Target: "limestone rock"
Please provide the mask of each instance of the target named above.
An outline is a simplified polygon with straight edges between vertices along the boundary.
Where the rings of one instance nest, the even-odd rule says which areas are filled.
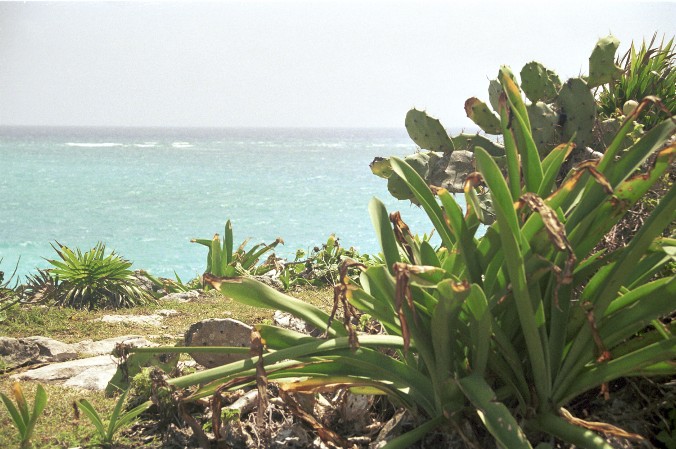
[[[138,347],[157,346],[157,344],[153,343],[138,335],[129,335],[125,336],[114,337],[98,341],[86,340],[73,344],[73,347],[79,355],[85,354],[90,356],[99,355],[111,354],[117,344],[124,344]]]
[[[185,346],[223,346],[246,347],[250,347],[251,334],[252,328],[244,323],[233,319],[228,318],[224,319],[207,319],[196,323],[190,326],[185,335]],[[246,358],[249,355],[239,354],[199,353],[190,353],[194,360],[205,367],[210,368],[222,365]]]
[[[21,339],[22,341],[34,343],[39,347],[39,357],[34,362],[40,363],[43,362],[61,362],[75,359],[78,355],[78,352],[74,345],[65,343],[51,338],[40,336],[32,336]]]
[[[183,292],[171,293],[160,298],[159,301],[176,301],[182,303],[186,302],[190,302],[198,299],[200,295],[200,292],[196,290],[192,290],[187,292]]]
[[[15,368],[35,362],[40,355],[40,349],[36,343],[8,337],[0,337],[0,369],[6,370]]]
[[[161,326],[161,322],[162,316],[153,314],[155,315],[105,315],[98,320],[100,321],[113,324],[123,323],[122,324],[126,323],[140,325],[145,325],[157,327]]]
[[[27,380],[47,383],[58,384],[71,387],[95,390],[103,390],[117,369],[117,360],[108,354],[99,356],[51,364],[32,370],[10,376],[14,380]]]
[[[305,321],[289,313],[278,310],[273,315],[273,323],[274,325],[313,336],[319,336],[323,330],[319,330],[305,322]]]
[[[153,283],[146,275],[142,270],[137,270],[132,274],[135,279],[135,283],[142,289],[152,294],[161,291],[162,287]]]
[[[40,346],[44,347],[45,358],[50,357],[55,358],[62,357],[70,352],[74,352],[79,356],[86,354],[95,356],[55,363],[11,376],[15,380],[29,380],[91,390],[104,390],[106,386],[117,370],[118,359],[111,355],[116,345],[122,343],[137,347],[157,345],[137,336],[121,336],[98,341],[87,340],[69,345],[61,342],[44,337],[31,337],[24,339],[28,344],[34,345],[37,350],[37,354],[34,361],[38,361],[40,356]]]

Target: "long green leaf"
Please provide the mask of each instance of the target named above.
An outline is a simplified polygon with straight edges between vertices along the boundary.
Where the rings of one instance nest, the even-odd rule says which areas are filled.
[[[153,405],[153,402],[149,400],[124,413],[117,421],[113,432],[125,427],[135,420],[140,414],[144,412]]]
[[[483,378],[473,375],[457,380],[460,387],[463,392],[474,406],[480,418],[490,433],[503,448],[516,449],[533,449],[523,431],[505,405],[496,400],[495,394],[490,386]]]
[[[474,283],[483,286],[482,271],[477,258],[478,249],[472,234],[471,234],[462,214],[462,210],[450,193],[443,188],[437,193],[444,208],[450,226],[456,238],[461,251],[461,255],[466,264],[470,283]]]
[[[601,363],[575,376],[572,383],[564,389],[562,388],[554,392],[553,399],[556,404],[564,404],[586,391],[607,382],[638,372],[643,368],[660,362],[673,360],[676,355],[676,336],[649,345],[630,353],[609,361]],[[676,371],[676,367],[672,366],[672,374]]]
[[[440,297],[431,319],[431,339],[437,371],[435,377],[440,382],[434,386],[438,388],[443,384],[443,379],[448,379],[454,375],[456,366],[462,364],[462,359],[457,360],[459,354],[453,354],[452,349],[454,345],[455,334],[460,331],[461,324],[458,316],[462,305],[470,293],[469,288],[456,287],[449,278],[439,285],[438,290]],[[442,393],[437,393],[440,404],[443,400]]]
[[[555,185],[556,178],[560,172],[561,166],[569,154],[573,147],[572,142],[567,144],[562,144],[551,150],[551,152],[546,156],[542,162],[542,168],[544,173],[543,180],[537,193],[541,197],[546,197],[551,193],[552,189]]]
[[[329,315],[313,305],[284,294],[258,281],[248,278],[236,278],[234,279],[226,279],[210,280],[210,283],[224,295],[237,301],[251,306],[272,309],[278,309],[292,314],[304,320],[318,329],[325,329],[329,321]],[[346,331],[341,322],[333,321],[328,335],[335,336],[346,335]]]
[[[599,282],[591,283],[585,289],[582,294],[582,301],[593,301],[594,312],[596,316],[603,316],[611,301],[615,299],[621,286],[626,282],[637,263],[645,253],[655,238],[673,219],[674,210],[676,210],[676,186],[672,186],[626,248],[623,257],[616,262],[604,275]],[[581,369],[586,362],[584,354],[588,352],[589,343],[592,336],[590,327],[582,324],[568,353],[558,377],[554,384],[557,388],[562,389],[575,378],[575,373]]]
[[[231,264],[233,260],[233,230],[231,221],[227,219],[225,226],[224,232],[223,247],[223,251],[225,258],[225,265]]]
[[[533,371],[532,375],[540,401],[544,403],[549,396],[550,390],[550,374],[547,368],[547,362],[540,333],[536,321],[535,310],[532,303],[527,283],[520,243],[521,232],[508,188],[497,166],[488,153],[479,148],[475,151],[478,167],[492,195],[498,223],[500,227],[500,237],[505,254],[510,255],[505,261],[514,294],[514,299],[526,345],[531,366]]]
[[[217,276],[223,276],[225,271],[225,266],[223,263],[221,243],[217,233],[212,240],[210,255],[211,255],[211,273]]]
[[[263,359],[266,366],[285,360],[292,360],[296,358],[310,356],[321,353],[350,347],[350,339],[346,337],[338,337],[333,339],[310,342],[274,352],[264,354]],[[213,368],[178,378],[170,379],[166,381],[171,385],[182,388],[200,383],[205,383],[234,374],[246,369],[255,368],[255,364],[258,360],[258,356],[237,361],[223,366]],[[381,335],[363,335],[359,337],[360,344],[371,347],[386,347],[399,349],[403,348],[403,339],[397,336]]]
[[[97,430],[101,438],[105,441],[106,435],[106,430],[104,425],[98,413],[91,403],[85,399],[81,399],[77,401],[77,403],[79,408],[88,416],[90,420]]]
[[[392,156],[390,160],[394,172],[401,177],[414,194],[417,200],[418,200],[432,222],[444,245],[448,248],[453,248],[455,239],[445,221],[443,213],[434,196],[422,177],[407,163],[403,160]]]
[[[515,137],[511,128],[510,121],[510,111],[507,106],[507,97],[501,94],[498,105],[501,122],[501,126],[504,139],[506,157],[507,159],[507,171],[510,191],[513,201],[517,201],[521,194],[521,175],[518,151],[516,144]]]
[[[0,398],[3,402],[9,413],[22,439],[26,433],[27,428],[22,416],[11,400],[4,394],[0,392]]]
[[[471,338],[472,363],[471,368],[473,373],[483,377],[486,368],[489,355],[492,318],[488,306],[486,297],[482,289],[474,283],[471,287],[471,291],[466,303],[470,313],[469,327]]]
[[[394,264],[401,261],[393,230],[392,230],[386,208],[382,202],[376,198],[372,198],[368,205],[371,220],[375,229],[377,237],[384,255],[385,263],[390,273],[394,274]]]
[[[524,179],[526,186],[526,191],[533,192],[538,192],[542,183],[543,175],[541,163],[537,148],[533,139],[527,111],[518,85],[514,82],[511,72],[508,68],[503,66],[500,70],[498,78],[506,95],[512,114],[511,126],[515,133],[518,150],[522,160],[522,167]]]
[[[36,424],[38,418],[41,414],[45,408],[47,404],[47,394],[42,385],[38,384],[35,395],[33,409],[32,414],[30,420],[27,425],[26,430],[25,440],[29,440],[31,437]]]
[[[574,425],[557,416],[552,413],[541,413],[529,423],[537,429],[550,434],[560,439],[573,444],[577,447],[584,449],[613,449],[613,447],[602,438],[590,430]]]
[[[410,447],[425,436],[428,433],[440,426],[444,420],[444,416],[437,416],[422,424],[414,429],[399,436],[386,443],[381,449],[406,449]]]
[[[111,414],[108,427],[105,438],[105,441],[109,442],[112,441],[113,436],[117,428],[117,423],[123,406],[129,390],[125,390],[120,396]]]

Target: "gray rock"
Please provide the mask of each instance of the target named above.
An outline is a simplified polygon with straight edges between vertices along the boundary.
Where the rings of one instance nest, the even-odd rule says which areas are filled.
[[[7,370],[12,369],[33,363],[40,357],[40,349],[36,343],[8,337],[0,337],[0,369]]]
[[[31,337],[23,338],[22,341],[30,342],[36,344],[39,349],[39,357],[34,361],[39,363],[44,362],[61,362],[75,359],[78,355],[78,352],[74,345],[65,343],[51,338],[40,336],[33,336]]]
[[[320,335],[323,331],[316,328],[310,325],[303,320],[287,312],[283,312],[277,309],[273,315],[273,324],[277,326],[314,336]]]
[[[157,344],[150,342],[141,336],[133,335],[124,336],[114,337],[98,341],[86,340],[76,343],[72,345],[78,354],[85,354],[91,356],[98,355],[111,354],[117,344],[121,344],[121,343],[137,347],[157,346]]]
[[[159,301],[176,301],[181,303],[194,301],[199,298],[201,293],[196,290],[192,290],[187,292],[183,292],[171,293],[160,298]]]
[[[152,294],[153,293],[161,291],[162,287],[154,284],[144,273],[142,270],[137,270],[132,274],[135,279],[135,283],[142,289]]]
[[[266,273],[266,275],[258,276],[253,276],[254,279],[267,285],[277,290],[282,291],[285,289],[282,283],[279,279],[272,276]]]
[[[252,328],[244,323],[233,319],[227,318],[225,319],[207,319],[194,324],[190,326],[185,335],[185,346],[223,346],[246,347],[250,347],[251,334]],[[210,368],[222,365],[249,357],[243,354],[210,353],[189,353],[194,360],[205,367]]]
[[[162,325],[161,321],[163,317],[159,315],[106,315],[102,316],[99,320],[100,321],[113,324],[122,324],[129,323],[127,324],[145,325],[149,326],[158,327]]]
[[[162,310],[157,310],[154,315],[160,315],[158,316],[165,317],[174,316],[179,314],[179,312],[173,309],[160,309]]]
[[[24,339],[37,348],[42,345],[55,353],[45,357],[60,357],[58,351],[62,349],[72,351],[79,355],[86,354],[95,356],[51,364],[10,376],[14,379],[21,380],[30,380],[91,390],[104,390],[117,370],[118,359],[112,356],[111,353],[117,344],[122,343],[137,347],[148,346],[158,346],[139,336],[121,336],[98,341],[87,340],[69,345],[44,337],[31,337]],[[40,350],[38,349],[38,357],[40,357]]]
[[[116,371],[117,367],[117,360],[108,354],[99,356],[82,359],[68,361],[59,363],[55,363],[22,373],[12,375],[11,378],[17,380],[28,380],[61,385],[92,390],[103,390]]]

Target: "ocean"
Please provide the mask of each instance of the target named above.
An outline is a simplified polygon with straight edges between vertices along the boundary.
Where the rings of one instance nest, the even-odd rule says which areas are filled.
[[[391,211],[398,210],[414,232],[427,234],[433,229],[423,211],[407,202],[396,200],[387,193],[386,181],[371,174],[369,164],[375,156],[408,155],[417,149],[402,129],[137,129],[0,127],[0,270],[10,275],[18,261],[18,274],[23,276],[50,265],[45,259],[57,257],[50,244],[57,241],[72,248],[89,249],[99,241],[133,263],[133,269],[146,269],[154,275],[172,277],[175,271],[185,281],[205,271],[207,248],[190,242],[191,238],[211,238],[216,233],[222,234],[226,220],[231,218],[236,245],[250,237],[250,245],[282,238],[286,244],[275,249],[278,256],[292,259],[299,248],[307,251],[325,242],[334,233],[345,247],[353,246],[363,253],[377,253],[379,249],[367,210],[370,198],[379,197]]]

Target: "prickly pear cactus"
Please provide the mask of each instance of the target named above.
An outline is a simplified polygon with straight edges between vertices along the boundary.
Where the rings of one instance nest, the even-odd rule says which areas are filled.
[[[559,125],[559,114],[551,105],[541,102],[537,102],[527,106],[527,109],[530,121],[534,141],[541,155],[548,153],[553,148],[561,142],[561,128]]]
[[[461,150],[457,150],[450,154],[444,154],[437,164],[431,166],[428,178],[429,184],[444,188],[450,192],[457,193],[462,193],[467,174],[476,170],[474,162],[474,156],[473,152]]]
[[[429,116],[426,112],[415,109],[412,109],[407,113],[405,121],[405,126],[410,137],[420,148],[432,151],[447,152],[453,151],[453,146],[449,137],[446,131],[438,119]]]
[[[465,103],[465,111],[468,117],[486,133],[496,135],[502,132],[500,120],[488,107],[484,102],[474,97],[471,97]]]
[[[419,152],[405,157],[404,159],[421,177],[426,178],[429,172],[429,166],[435,164],[433,163],[441,157],[438,154],[433,152]],[[388,178],[388,191],[396,198],[402,200],[413,200],[415,197],[403,180],[395,173],[391,172]]]
[[[508,94],[513,104],[518,104],[525,122],[530,125],[534,141],[542,158],[555,146],[572,140],[578,148],[592,147],[593,152],[583,151],[572,154],[569,159],[571,163],[588,158],[590,154],[603,152],[608,140],[619,127],[620,119],[598,123],[596,112],[596,101],[591,89],[612,80],[618,73],[618,68],[613,61],[619,42],[610,36],[599,40],[589,60],[589,78],[573,78],[562,84],[557,74],[536,62],[527,63],[520,72],[520,84],[509,67],[501,67],[499,77],[503,82],[511,78],[516,86],[508,92],[504,92],[500,80],[491,80],[488,88],[489,102],[493,110],[484,102],[474,97],[465,101],[465,112],[485,133],[501,135],[503,131],[499,116],[492,112],[500,110],[500,99],[503,94]],[[412,109],[406,116],[405,124],[410,137],[422,149],[430,151],[411,155],[406,159],[429,184],[446,187],[449,191],[460,192],[466,176],[474,170],[474,148],[481,147],[488,151],[500,166],[505,154],[504,147],[497,141],[480,134],[463,134],[449,136],[440,122],[423,111]],[[402,181],[392,170],[389,159],[376,158],[370,166],[373,173],[388,180],[388,188],[395,197],[402,199],[413,199],[413,195]],[[518,98],[523,90],[530,103],[526,104]],[[627,144],[631,143],[632,136],[627,136]],[[635,105],[627,104],[628,110]]]
[[[489,83],[488,94],[489,92],[489,101],[494,111],[499,111],[499,101],[500,95],[504,92],[500,83],[497,79],[491,79]]]
[[[593,51],[589,59],[589,76],[587,82],[590,88],[593,88],[612,81],[621,75],[622,69],[615,64],[615,53],[619,45],[619,40],[612,36],[608,36],[599,40],[595,46]]]
[[[452,143],[455,151],[461,150],[468,151],[473,153],[475,147],[481,147],[493,156],[501,156],[505,154],[504,147],[482,135],[476,134],[466,134],[462,133],[451,138]]]
[[[560,117],[559,122],[562,126],[562,132],[563,141],[567,141],[575,136],[574,141],[578,147],[583,147],[587,146],[591,143],[593,135],[592,131],[594,126],[596,114],[596,103],[594,97],[585,81],[580,78],[571,78],[562,87],[557,100],[560,111]]]
[[[528,62],[522,69],[520,73],[521,81],[521,87],[529,100],[534,104],[539,101],[546,102],[553,101],[557,96],[558,92],[561,87],[561,82],[558,76],[552,71],[546,68],[541,64],[537,62]]]
[[[375,157],[369,166],[373,174],[382,178],[386,179],[390,177],[393,172],[389,159],[390,158]]]

